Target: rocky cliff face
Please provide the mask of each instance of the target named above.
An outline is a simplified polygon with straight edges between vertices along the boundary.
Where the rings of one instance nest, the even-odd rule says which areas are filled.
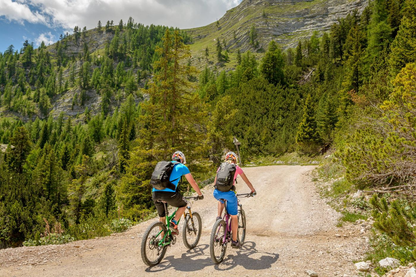
[[[227,40],[230,49],[240,49],[242,52],[255,49],[250,43],[249,33],[253,26],[257,32],[258,48],[266,49],[269,42],[273,39],[280,44],[283,49],[291,47],[295,47],[299,39],[309,38],[315,31],[321,32],[329,30],[330,26],[356,9],[360,14],[368,4],[368,0],[299,0],[243,0],[240,5],[228,11],[219,21],[204,27],[188,30],[194,35],[195,41],[207,39],[215,39],[216,37]]]

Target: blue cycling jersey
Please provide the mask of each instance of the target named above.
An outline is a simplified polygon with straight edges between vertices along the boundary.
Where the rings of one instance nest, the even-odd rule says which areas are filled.
[[[189,169],[184,165],[180,163],[175,165],[170,176],[170,182],[175,185],[176,190],[178,185],[178,184],[182,176],[187,174],[190,173]],[[174,192],[176,191],[168,188],[162,190],[158,190],[154,188],[152,190],[153,192],[157,191],[158,192],[162,191],[165,192]]]

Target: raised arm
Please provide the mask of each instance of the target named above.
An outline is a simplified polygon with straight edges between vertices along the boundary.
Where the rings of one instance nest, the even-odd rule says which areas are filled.
[[[185,176],[187,180],[191,185],[200,197],[201,195],[202,197],[202,192],[201,192],[199,187],[193,177],[191,173],[190,173],[183,175]]]
[[[256,191],[251,183],[243,171],[240,175],[245,182],[251,190],[251,192],[254,192],[252,193],[256,192]]]

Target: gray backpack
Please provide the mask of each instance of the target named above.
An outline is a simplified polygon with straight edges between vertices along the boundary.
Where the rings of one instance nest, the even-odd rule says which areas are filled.
[[[150,183],[153,187],[154,188],[158,190],[163,190],[167,188],[174,190],[176,190],[176,189],[175,185],[170,182],[170,176],[174,167],[179,162],[161,161],[159,162],[158,162],[152,174],[151,178]]]
[[[236,173],[236,165],[231,163],[225,162],[220,165],[219,171],[218,169],[215,187],[220,191],[225,192],[230,191],[233,186],[235,171]]]

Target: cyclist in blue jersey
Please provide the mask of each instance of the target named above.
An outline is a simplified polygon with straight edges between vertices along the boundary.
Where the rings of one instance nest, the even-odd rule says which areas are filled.
[[[152,194],[152,198],[158,212],[160,218],[160,222],[165,223],[165,205],[169,204],[174,207],[178,207],[176,214],[170,225],[171,226],[172,234],[177,235],[179,234],[178,227],[178,222],[184,212],[186,208],[187,203],[183,200],[183,196],[178,190],[178,184],[182,176],[184,176],[197,193],[199,199],[203,199],[203,196],[197,184],[189,170],[186,165],[186,160],[185,155],[180,151],[176,151],[172,156],[172,162],[178,162],[173,168],[172,172],[170,176],[170,182],[174,185],[176,189],[174,190],[167,188],[162,190],[158,190],[153,187]]]

